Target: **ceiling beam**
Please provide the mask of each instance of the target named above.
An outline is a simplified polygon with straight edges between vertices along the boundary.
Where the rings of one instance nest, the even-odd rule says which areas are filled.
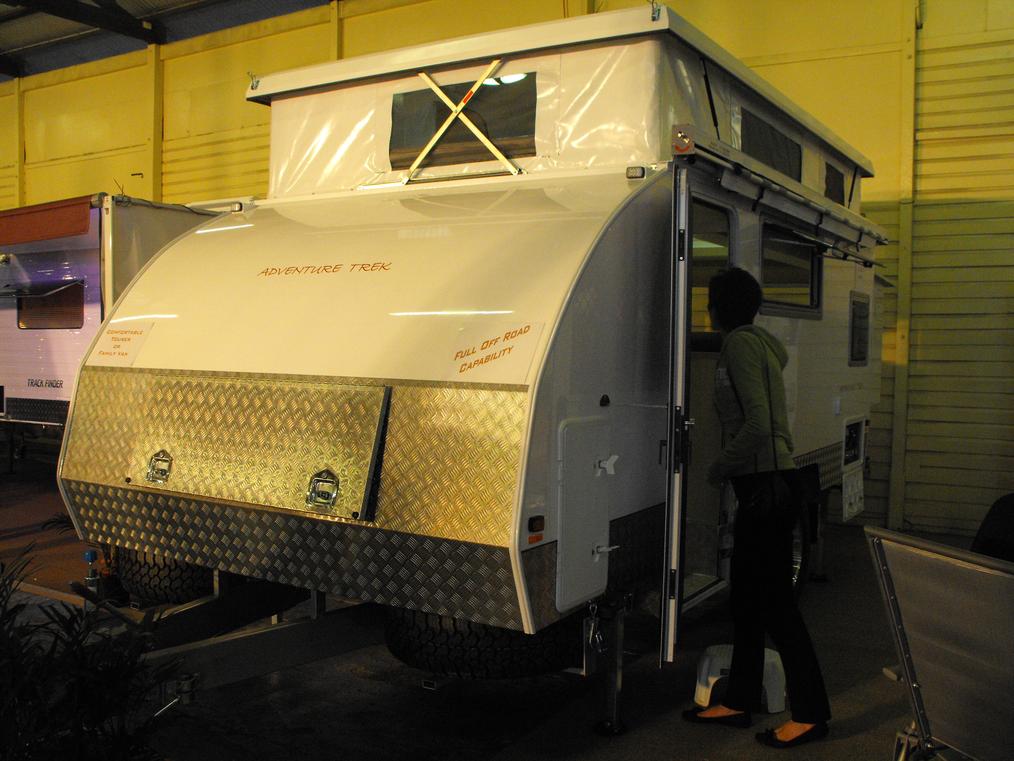
[[[14,78],[21,77],[24,73],[23,65],[16,59],[0,54],[0,75],[5,75]]]
[[[37,12],[58,17],[144,41],[149,44],[162,44],[165,40],[164,30],[152,22],[139,20],[122,11],[113,11],[108,4],[101,8],[75,0],[4,0],[5,4],[16,5]]]

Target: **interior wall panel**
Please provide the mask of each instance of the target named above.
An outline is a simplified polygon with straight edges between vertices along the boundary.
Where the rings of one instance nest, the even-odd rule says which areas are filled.
[[[345,57],[349,57],[476,33],[563,18],[570,5],[562,0],[485,0],[481,2],[463,2],[459,0],[418,0],[414,2],[378,2],[374,0],[345,0],[341,4],[342,26],[342,48]]]
[[[24,107],[29,117],[25,131],[25,158],[28,165],[72,157],[88,155],[138,146],[145,142],[146,126],[145,99],[137,96],[147,90],[145,67],[141,65],[80,80],[64,82],[28,90],[24,97]]]
[[[143,198],[150,198],[152,193],[150,171],[150,153],[142,146],[91,156],[78,157],[26,165],[25,180],[25,205],[104,192],[115,193],[122,191],[128,195]]]
[[[63,70],[26,78],[23,85],[24,153],[24,203],[31,204],[98,192],[122,192],[143,197],[152,197],[153,175],[150,166],[153,141],[151,115],[154,94],[150,85],[149,61],[142,51],[79,67],[79,77]]]
[[[0,84],[0,209],[16,207],[19,203],[18,192],[20,161],[19,151],[21,116],[18,102],[19,98],[16,82],[10,81]]]
[[[162,166],[162,194],[166,202],[184,202],[236,196],[267,195],[270,108],[244,100],[251,76],[329,61],[332,30],[325,12],[315,10],[290,15],[302,19],[304,24],[294,24],[293,19],[251,25],[249,40],[233,31],[230,35],[211,35],[225,44],[194,44],[193,40],[164,48],[164,132]]]

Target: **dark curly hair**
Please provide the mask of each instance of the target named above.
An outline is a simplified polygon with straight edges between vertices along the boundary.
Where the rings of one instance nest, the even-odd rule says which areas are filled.
[[[737,267],[732,267],[719,271],[710,279],[708,288],[709,298],[709,309],[714,309],[720,327],[727,331],[752,323],[762,303],[762,289],[758,282],[749,272]]]

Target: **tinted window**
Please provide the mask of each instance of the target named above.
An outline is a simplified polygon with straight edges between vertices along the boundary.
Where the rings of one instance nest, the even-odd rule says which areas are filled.
[[[821,247],[787,229],[765,225],[762,243],[761,282],[765,303],[816,310],[820,305],[820,277]]]
[[[536,74],[528,73],[503,76],[487,80],[473,95],[463,112],[508,158],[535,156]],[[392,169],[408,169],[450,114],[450,109],[428,88],[394,95],[392,107],[392,128],[389,150]],[[495,160],[493,155],[460,120],[456,119],[424,161],[423,166],[449,165],[470,162]],[[440,89],[456,104],[465,96],[472,82],[444,86]]]
[[[80,282],[76,282],[43,296],[31,297],[21,297],[17,299],[18,325],[19,329],[77,329],[83,327],[84,285]]]
[[[825,163],[825,197],[840,204],[845,205],[844,178],[843,173],[830,164]]]
[[[868,295],[853,291],[850,295],[849,366],[867,366],[869,358],[870,326],[870,300]]]
[[[692,321],[691,330],[695,332],[712,331],[707,309],[708,295],[708,283],[713,275],[729,264],[730,225],[727,211],[695,200],[692,205],[692,287],[691,291],[692,305]]]

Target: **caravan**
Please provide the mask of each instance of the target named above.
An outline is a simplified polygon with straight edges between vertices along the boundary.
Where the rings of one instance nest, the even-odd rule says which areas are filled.
[[[627,597],[662,584],[662,659],[672,659],[682,609],[724,587],[733,504],[702,478],[719,439],[710,396],[718,345],[705,320],[707,277],[731,263],[755,273],[767,293],[760,320],[791,352],[786,381],[798,463],[818,465],[822,488],[842,487],[849,511],[861,510],[865,425],[880,388],[871,249],[884,235],[859,214],[862,179],[873,174],[869,161],[671,11],[647,8],[598,14],[335,62],[254,79],[247,98],[272,108],[270,195],[206,223],[154,257],[121,299],[81,365],[59,469],[61,491],[82,538],[115,546],[130,562],[136,590],[153,573],[193,577],[194,568],[252,577],[388,606],[390,643],[398,656],[432,671],[485,676],[515,675],[568,665],[584,611],[615,593]]]
[[[139,269],[165,244],[208,218],[206,214],[183,207],[162,205],[124,196],[99,194],[0,212],[0,423],[5,423],[8,432],[28,435],[46,427],[59,431],[65,422],[76,372],[103,319]],[[24,436],[18,435],[15,449],[24,445]]]

